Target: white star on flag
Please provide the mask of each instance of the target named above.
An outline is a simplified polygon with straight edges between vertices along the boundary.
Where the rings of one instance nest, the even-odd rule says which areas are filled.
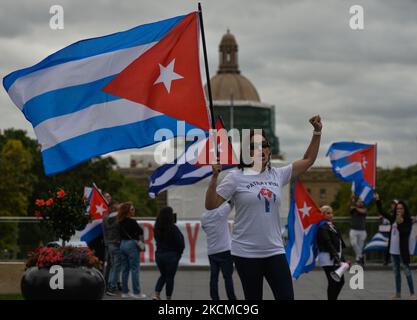
[[[156,81],[155,80],[154,85],[160,83],[164,83],[165,87],[169,94],[170,92],[171,84],[173,80],[175,80],[183,78],[184,77],[174,72],[175,58],[169,63],[170,64],[166,67],[162,66],[164,65],[159,64],[160,70],[160,74]]]
[[[306,202],[304,202],[304,205],[302,209],[298,209],[302,214],[302,218],[306,217],[304,216],[309,216],[309,212],[311,208],[312,207],[308,207]]]
[[[363,157],[362,161],[362,165],[365,169],[367,164],[368,163],[365,157]]]
[[[101,203],[100,205],[96,205],[96,212],[100,214],[101,215],[103,215],[106,209],[105,208]]]

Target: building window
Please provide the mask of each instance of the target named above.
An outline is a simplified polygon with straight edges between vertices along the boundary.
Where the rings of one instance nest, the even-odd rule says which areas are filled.
[[[324,200],[326,197],[326,189],[320,189],[320,200]]]

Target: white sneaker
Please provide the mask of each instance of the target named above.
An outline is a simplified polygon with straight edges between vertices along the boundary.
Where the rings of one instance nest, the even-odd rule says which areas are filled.
[[[125,298],[123,299],[129,298],[132,296],[129,294],[122,293],[121,296],[121,298]]]
[[[130,297],[134,299],[146,299],[147,297],[145,294],[141,293],[139,294],[130,294]]]

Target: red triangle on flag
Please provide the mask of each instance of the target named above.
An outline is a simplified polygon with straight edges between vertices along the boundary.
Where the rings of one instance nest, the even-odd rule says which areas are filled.
[[[95,186],[93,186],[91,196],[89,209],[89,213],[91,214],[93,220],[100,219],[102,219],[104,213],[109,210],[108,204],[102,195],[97,189]]]
[[[301,182],[301,181],[297,180],[295,185],[294,196],[296,214],[298,214],[302,223],[304,229],[308,228],[310,225],[315,224],[319,222],[325,218],[323,214],[315,203],[311,196]]]
[[[198,14],[194,12],[187,15],[163,38],[151,48],[139,57],[118,74],[115,78],[104,87],[103,91],[119,97],[139,103],[161,113],[186,122],[205,130],[210,130],[210,118],[201,81],[198,45]]]
[[[375,145],[370,146],[370,147],[356,151],[348,157],[348,161],[353,162],[357,162],[361,164],[363,175],[365,180],[373,187],[375,187],[376,176],[376,164]]]
[[[210,130],[210,134],[208,140],[207,138],[206,143],[199,153],[195,165],[200,166],[215,164],[217,163],[217,157],[221,165],[235,165],[240,164],[236,157],[231,143],[228,136],[227,132],[224,127],[222,119],[218,117],[215,123],[215,131]],[[215,140],[217,143],[217,155],[216,153],[216,149],[214,144]]]

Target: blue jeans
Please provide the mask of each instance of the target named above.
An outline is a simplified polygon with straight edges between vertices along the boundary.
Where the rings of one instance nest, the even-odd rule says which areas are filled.
[[[121,253],[120,246],[116,244],[109,244],[107,247],[108,254],[110,259],[110,267],[108,279],[108,288],[111,290],[116,290],[117,288],[117,283],[119,279],[122,265]]]
[[[401,265],[402,265],[404,273],[406,277],[410,293],[410,294],[414,294],[414,287],[413,283],[412,274],[410,270],[409,265],[404,263],[403,262],[400,255],[396,255],[392,254],[393,269],[395,276],[396,294],[400,295],[401,293]]]
[[[218,290],[218,281],[220,270],[221,270],[224,279],[226,292],[229,300],[236,300],[234,289],[233,280],[232,276],[234,271],[233,260],[230,251],[226,251],[219,253],[213,254],[208,256],[210,264],[210,295],[212,300],[220,300]]]
[[[135,240],[122,240],[120,246],[122,262],[122,292],[125,294],[129,293],[128,283],[129,273],[131,273],[132,286],[134,294],[140,294],[141,290],[139,281],[140,263],[139,251]]]
[[[155,255],[157,265],[161,275],[157,281],[155,288],[155,291],[160,293],[166,283],[166,296],[171,297],[173,292],[174,286],[174,280],[175,276],[178,266],[179,261],[181,257],[179,253],[174,251],[162,252],[157,251]]]

